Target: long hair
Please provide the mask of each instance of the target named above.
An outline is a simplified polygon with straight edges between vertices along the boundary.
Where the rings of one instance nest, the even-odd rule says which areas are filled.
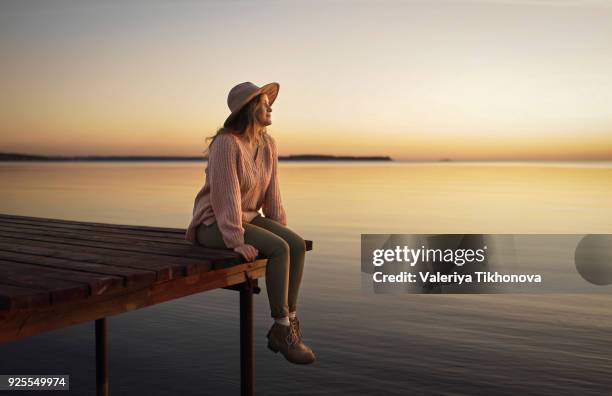
[[[232,133],[240,137],[244,138],[249,142],[260,138],[262,136],[256,136],[257,132],[256,123],[256,112],[261,100],[262,96],[261,94],[256,96],[246,103],[235,116],[225,122],[223,126],[219,128],[213,136],[209,136],[205,140],[210,140],[207,146],[208,153],[212,144],[218,135],[225,133]],[[266,128],[265,127],[260,130],[260,135],[266,132]]]

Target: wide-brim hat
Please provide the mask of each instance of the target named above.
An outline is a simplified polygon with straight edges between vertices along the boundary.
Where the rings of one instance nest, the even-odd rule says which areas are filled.
[[[227,103],[231,113],[224,122],[226,123],[236,116],[237,113],[252,99],[256,96],[265,93],[268,97],[271,106],[277,97],[280,86],[277,82],[268,83],[260,87],[250,82],[243,82],[233,87],[228,94]]]

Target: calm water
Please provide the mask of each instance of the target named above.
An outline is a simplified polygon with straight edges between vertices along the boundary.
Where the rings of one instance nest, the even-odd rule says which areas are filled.
[[[280,172],[283,198],[290,227],[315,244],[308,256],[298,307],[305,339],[319,356],[315,365],[303,367],[291,365],[265,348],[265,333],[271,323],[265,289],[256,298],[256,387],[258,394],[274,395],[385,394],[465,395],[482,394],[611,394],[612,388],[612,295],[372,295],[362,292],[359,257],[360,233],[612,233],[612,166],[608,164],[539,164],[281,163]],[[238,293],[217,290],[109,318],[110,380],[113,395],[206,395],[239,394]],[[194,197],[204,178],[204,163],[6,163],[0,165],[0,213],[115,223],[183,227],[189,222]],[[0,347],[0,373],[70,374],[74,394],[93,394],[95,384],[93,322],[28,338]]]

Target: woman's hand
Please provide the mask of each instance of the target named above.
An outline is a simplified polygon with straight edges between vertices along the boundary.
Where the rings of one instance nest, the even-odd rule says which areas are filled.
[[[243,256],[246,261],[251,262],[255,260],[258,254],[258,250],[253,246],[248,244],[244,244],[239,246],[238,246],[233,249],[234,251],[239,253]]]

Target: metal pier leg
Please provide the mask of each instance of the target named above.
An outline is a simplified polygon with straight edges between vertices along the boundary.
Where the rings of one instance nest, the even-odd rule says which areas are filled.
[[[253,279],[247,278],[247,282],[242,284],[240,290],[240,344],[241,366],[241,396],[252,396],[254,393],[254,359],[253,336],[253,293],[258,293],[259,289],[257,285],[257,279]]]
[[[102,318],[95,321],[95,332],[96,354],[96,396],[108,396],[109,391],[108,370],[107,339],[107,323],[106,318]]]
[[[240,329],[241,383],[241,396],[252,396],[254,392],[253,341],[253,291],[248,287],[244,287],[240,292]]]

